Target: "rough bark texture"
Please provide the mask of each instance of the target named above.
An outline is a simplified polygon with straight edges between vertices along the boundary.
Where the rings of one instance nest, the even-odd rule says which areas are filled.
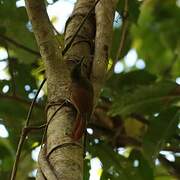
[[[65,55],[64,58],[67,61],[71,64],[75,63],[83,57],[87,58],[86,59],[86,63],[85,64],[87,65],[85,69],[87,74],[90,73],[90,65],[92,62],[92,56],[94,52],[94,48],[95,28],[95,16],[94,11],[90,16],[85,22],[80,31],[73,42],[71,47]],[[90,8],[94,5],[94,0],[79,0],[75,5],[74,10],[70,18],[69,19],[66,24],[65,39],[65,45],[67,45],[71,39],[74,34],[75,31],[80,23],[87,14],[88,13]]]
[[[44,0],[26,0],[26,6],[29,18],[32,23],[33,29],[40,51],[41,55],[45,62],[47,81],[49,107],[47,113],[47,121],[50,121],[47,130],[47,139],[45,144],[42,148],[39,157],[39,165],[37,179],[42,180],[48,179],[49,180],[59,179],[64,180],[79,180],[83,179],[83,151],[82,142],[74,142],[69,136],[72,130],[73,122],[75,118],[75,111],[70,104],[66,104],[59,108],[62,104],[63,100],[69,99],[71,91],[69,88],[70,86],[70,72],[75,63],[85,56],[86,61],[84,69],[88,78],[91,73],[91,66],[93,60],[93,73],[92,77],[94,84],[95,93],[97,98],[106,72],[109,47],[111,41],[112,23],[113,23],[115,0],[100,0],[99,4],[91,15],[85,22],[70,48],[62,58],[62,50],[57,41],[53,33],[53,30],[48,17],[44,3]],[[95,4],[95,0],[78,0],[76,4],[73,12],[66,25],[65,36],[65,44],[66,46],[73,36],[78,26],[91,7]],[[95,43],[95,51],[94,48],[94,41]]]
[[[95,47],[95,51],[93,64],[93,68],[92,79],[94,87],[95,95],[95,103],[97,102],[103,83],[104,82],[107,70],[108,60],[112,39],[113,23],[115,11],[115,8],[117,0],[101,0],[97,5],[95,9],[96,19],[96,28]]]

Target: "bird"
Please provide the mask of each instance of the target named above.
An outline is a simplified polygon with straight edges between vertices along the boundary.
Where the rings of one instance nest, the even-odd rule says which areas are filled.
[[[90,80],[82,73],[82,69],[84,60],[84,56],[74,67],[71,72],[71,83],[70,87],[71,91],[70,98],[71,103],[72,103],[76,110],[76,116],[72,131],[71,138],[76,141],[77,141],[82,137],[86,130],[86,124],[90,119],[93,109],[93,101],[94,95],[93,86]]]

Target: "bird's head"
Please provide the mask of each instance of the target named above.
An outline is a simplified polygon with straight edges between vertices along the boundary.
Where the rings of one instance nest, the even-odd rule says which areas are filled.
[[[82,68],[84,60],[84,57],[82,57],[82,58],[74,67],[71,72],[71,78],[73,79],[77,79],[77,80],[82,77]]]

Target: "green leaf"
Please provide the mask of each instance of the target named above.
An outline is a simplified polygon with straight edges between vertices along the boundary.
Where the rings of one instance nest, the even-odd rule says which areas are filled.
[[[139,180],[140,175],[139,173],[133,165],[132,161],[127,158],[126,158],[114,151],[112,147],[109,146],[109,145],[102,142],[98,143],[100,144],[96,144],[92,146],[90,146],[90,152],[93,156],[98,157],[99,157],[102,163],[103,172],[102,177],[103,177],[102,179],[108,178],[126,180],[130,180],[134,179],[135,180]]]
[[[143,151],[147,159],[151,162],[157,158],[158,155],[160,150],[162,149],[169,138],[173,135],[175,135],[177,127],[178,122],[180,119],[180,109],[176,107],[170,107],[172,108],[168,108],[161,112],[158,116],[153,118],[150,123],[150,125],[146,134],[143,141]]]
[[[113,175],[109,173],[111,172],[103,171],[102,175],[100,180],[108,180],[106,179],[115,180],[119,180],[120,177],[118,177],[120,176],[116,177]],[[121,179],[123,180],[122,177]]]
[[[84,162],[84,174],[83,172],[84,177],[83,175],[83,180],[89,180],[90,174],[91,173],[89,173],[91,168],[90,165],[90,160],[89,159],[85,159]]]
[[[164,73],[164,71],[170,66],[172,71],[176,71],[176,73],[169,72],[175,76],[179,76],[179,72],[177,64],[179,64],[179,56],[178,56],[175,64],[171,67],[173,63],[175,57],[176,52],[179,52],[179,43],[178,34],[180,33],[179,22],[178,18],[180,14],[179,8],[175,1],[166,0],[163,4],[159,1],[149,2],[144,2],[141,8],[141,14],[138,21],[138,26],[132,26],[131,33],[133,41],[133,44],[136,49],[138,53],[139,58],[142,58],[146,63],[146,68],[152,72],[162,76],[163,78],[170,74]],[[173,69],[177,67],[177,70]]]
[[[90,152],[92,153],[92,155],[96,157],[96,156],[99,157],[102,163],[103,167],[103,171],[107,172],[114,176],[114,174],[116,174],[117,173],[119,178],[121,178],[123,180],[128,180],[129,175],[128,175],[127,171],[128,171],[127,163],[124,163],[124,164],[121,162],[124,158],[121,156],[117,154],[107,145],[103,143],[99,143],[94,146],[93,147]]]
[[[152,114],[158,112],[166,107],[170,106],[171,105],[180,100],[179,88],[180,88],[176,83],[168,81],[163,81],[165,82],[160,82],[147,86],[140,86],[131,90],[123,92],[119,91],[114,97],[114,99],[112,107],[109,113],[114,116],[117,115],[121,115],[125,116],[132,113],[148,114]]]
[[[135,170],[136,168],[137,174],[139,174],[140,175],[139,180],[154,180],[153,169],[149,164],[149,162],[143,157],[142,153],[138,150],[133,150],[131,153],[129,158],[136,167]],[[136,165],[134,164],[137,163]]]
[[[1,35],[4,35],[10,39],[22,45],[35,50],[38,51],[34,36],[32,32],[28,29],[28,19],[25,7],[16,8],[16,1],[8,0],[2,2],[0,8],[0,19],[2,28],[1,29],[3,28],[7,31]],[[12,43],[2,38],[0,38],[0,44],[5,41],[7,45],[8,44],[9,53],[11,57],[17,57],[18,60],[24,63],[30,63],[34,62],[37,58],[37,55],[35,55],[18,47]]]
[[[1,146],[0,151],[0,155],[1,153],[0,159],[4,158],[5,157],[10,155],[12,159],[14,159],[15,153],[15,152],[8,138],[0,138],[0,148]]]
[[[106,86],[113,88],[113,90],[117,90],[118,91],[124,89],[128,89],[132,88],[133,89],[137,87],[137,86],[148,85],[156,80],[156,76],[145,70],[135,70],[127,73],[118,74],[114,74],[106,83]]]

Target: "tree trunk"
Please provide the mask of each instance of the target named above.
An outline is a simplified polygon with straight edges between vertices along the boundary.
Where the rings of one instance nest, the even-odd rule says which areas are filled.
[[[71,91],[70,86],[71,81],[70,77],[70,73],[75,64],[84,56],[86,65],[85,72],[87,78],[91,78],[93,85],[95,94],[94,101],[96,104],[101,87],[105,78],[108,61],[108,57],[112,36],[112,25],[114,17],[115,7],[116,0],[100,0],[95,7],[95,0],[78,0],[71,16],[66,23],[65,34],[65,50],[69,45],[73,37],[74,38],[73,42],[67,52],[63,52],[63,47],[60,46],[54,34],[52,26],[49,20],[44,2],[44,0],[26,0],[26,6],[29,18],[32,23],[34,33],[39,47],[41,55],[45,63],[47,82],[48,96],[47,111],[47,118],[48,124],[46,141],[41,149],[38,162],[39,165],[36,179],[41,180],[49,179],[50,180],[79,180],[83,179],[83,145],[82,140],[74,142],[70,136],[75,119],[76,112],[71,103],[67,103],[70,99],[70,95]],[[75,33],[80,23],[82,23],[80,30],[75,36]],[[86,15],[90,12],[89,16]],[[84,23],[81,22],[85,19]]]

